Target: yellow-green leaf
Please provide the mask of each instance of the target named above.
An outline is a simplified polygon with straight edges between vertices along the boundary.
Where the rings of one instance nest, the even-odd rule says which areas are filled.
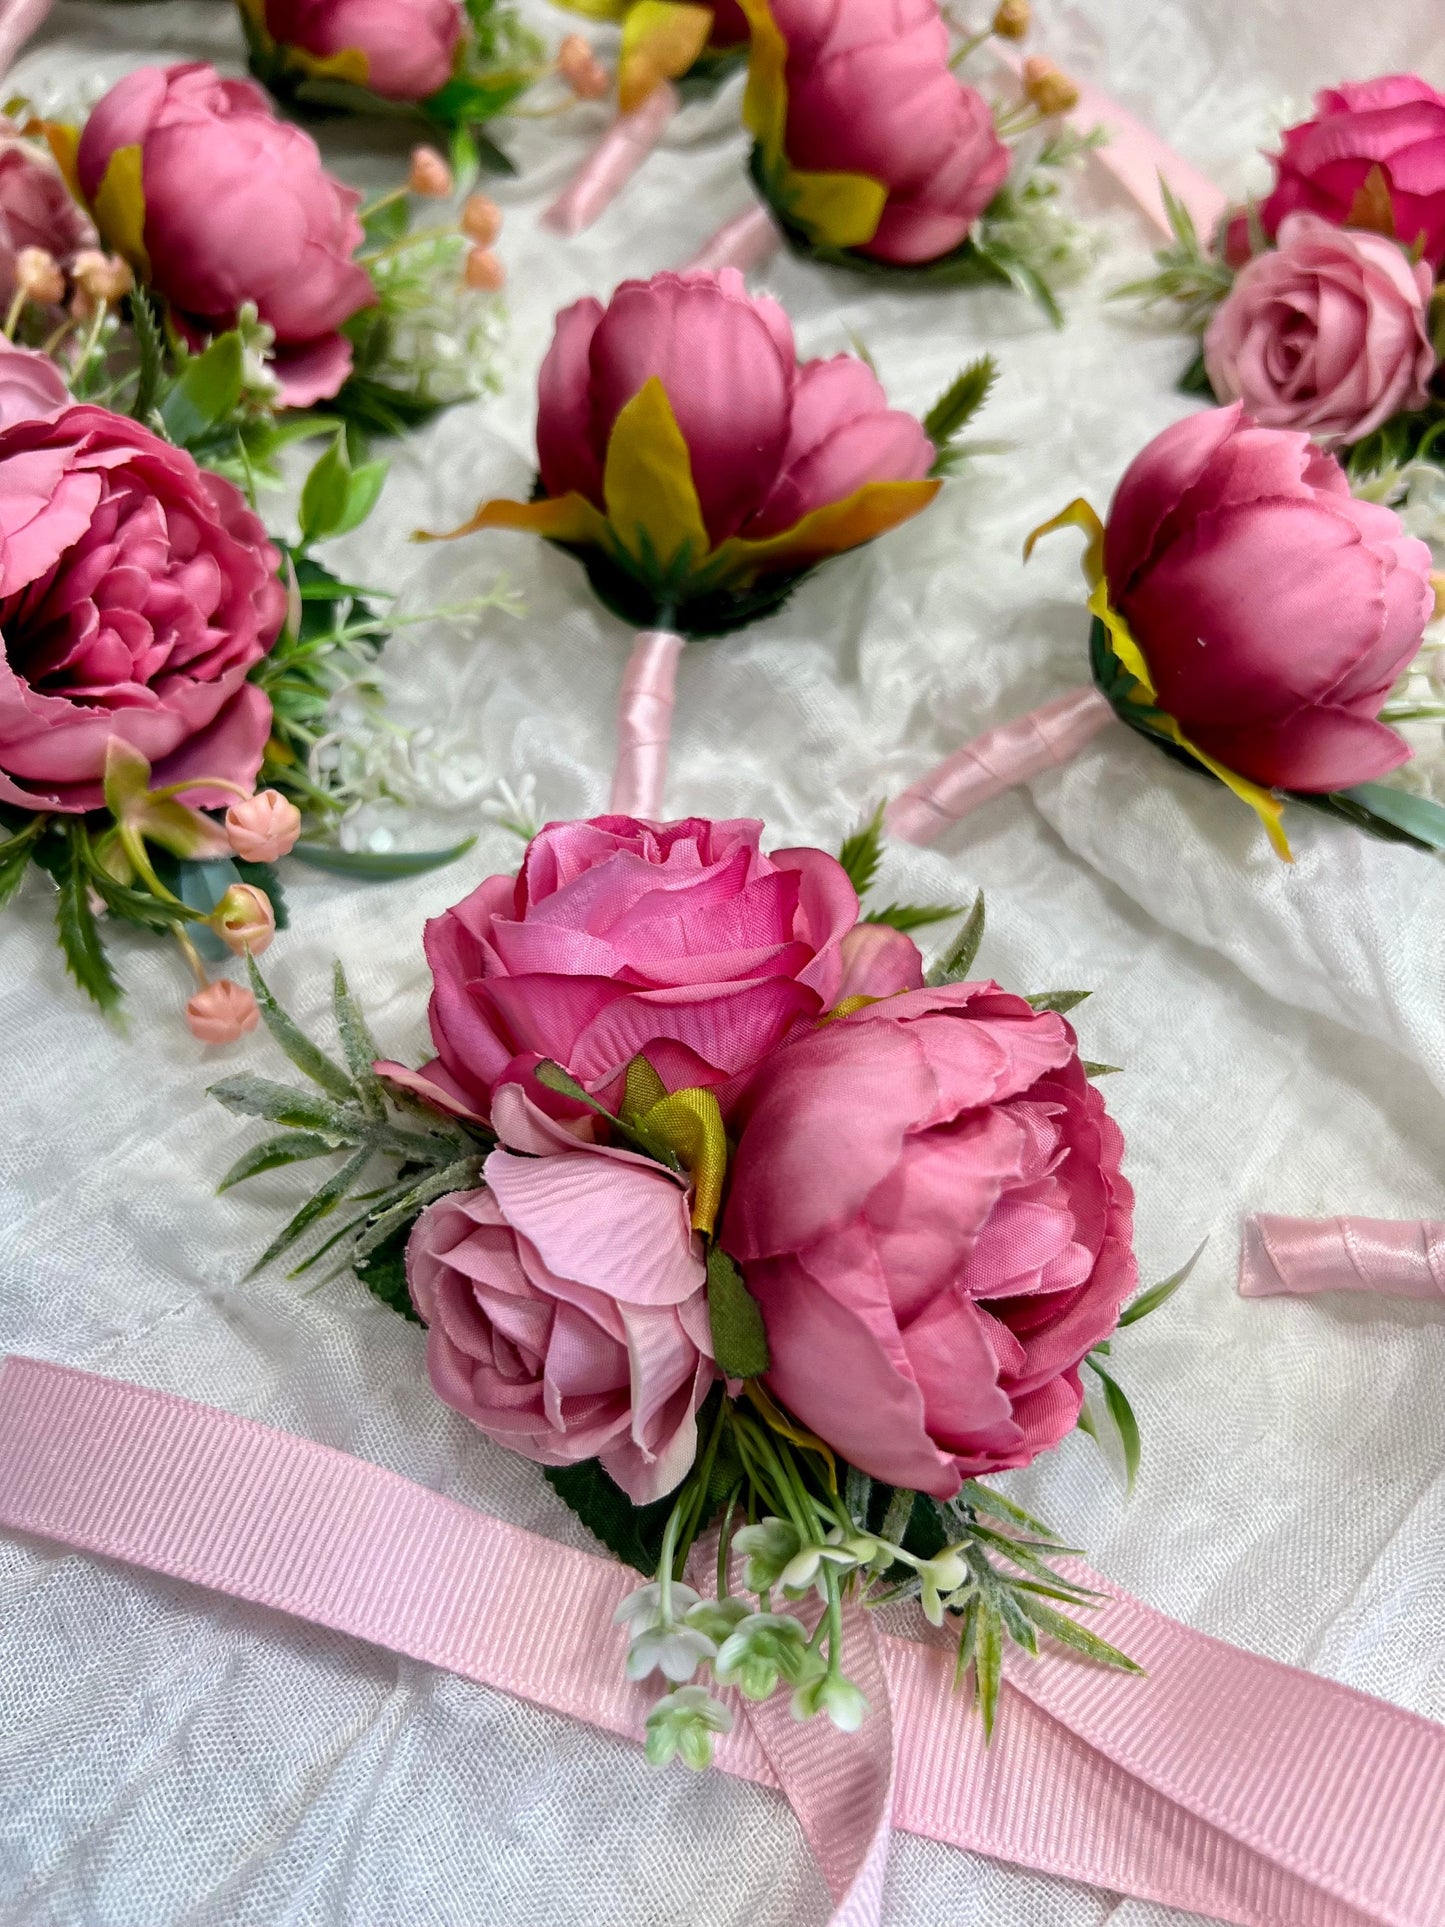
[[[709,560],[709,576],[721,582],[749,581],[764,573],[806,569],[827,558],[872,540],[916,515],[932,501],[943,484],[937,479],[910,481],[884,481],[865,484],[846,500],[814,510],[790,529],[760,541],[734,537],[723,543]]]
[[[709,541],[691,471],[690,453],[661,380],[654,376],[621,409],[609,439],[604,468],[603,491],[608,523],[623,548],[635,558],[664,572],[683,560],[699,565],[708,553]]]
[[[115,149],[109,160],[95,198],[93,213],[99,230],[112,249],[123,257],[143,280],[149,276],[149,259],[144,240],[145,214],[142,149],[137,143]]]
[[[619,106],[625,114],[636,110],[661,81],[681,77],[692,67],[706,47],[713,22],[712,8],[685,0],[637,0],[627,12],[623,28],[618,72]]]
[[[692,1182],[691,1220],[694,1228],[711,1237],[721,1204],[727,1161],[727,1139],[718,1102],[711,1090],[690,1087],[660,1098],[637,1118],[635,1129],[643,1142],[658,1145],[675,1155]]]
[[[608,547],[608,529],[605,517],[581,495],[573,492],[561,496],[525,503],[499,497],[483,503],[469,521],[448,532],[417,531],[415,539],[422,541],[450,540],[482,529],[495,528],[529,532],[563,544]]]

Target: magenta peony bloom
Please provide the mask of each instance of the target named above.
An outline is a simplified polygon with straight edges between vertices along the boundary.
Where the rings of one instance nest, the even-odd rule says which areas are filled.
[[[438,91],[451,78],[455,57],[465,27],[459,0],[264,0],[265,27],[276,42],[321,60],[345,53],[359,53],[366,59],[366,87],[387,100],[417,102]]]
[[[959,248],[1007,179],[1011,155],[996,133],[991,108],[979,93],[956,77],[949,67],[950,37],[935,0],[770,0],[771,14],[787,45],[784,150],[792,167],[810,172],[858,174],[883,184],[888,197],[875,234],[856,251],[883,262],[906,265],[932,261]]]
[[[355,209],[361,197],[326,173],[311,137],[274,116],[262,91],[248,81],[224,80],[209,66],[195,63],[134,70],[100,100],[83,129],[78,154],[79,181],[93,207],[112,155],[132,145],[141,148],[147,280],[168,301],[179,324],[197,340],[231,327],[242,304],[254,302],[261,320],[276,333],[274,371],[287,404],[300,407],[336,394],[351,367],[351,346],[338,330],[347,319],[376,300],[370,276],[352,257],[363,237]]]
[[[815,848],[761,853],[759,822],[687,820],[658,826],[620,816],[548,825],[530,844],[518,878],[493,876],[461,903],[427,925],[426,948],[434,983],[428,1018],[439,1057],[422,1074],[464,1108],[485,1117],[497,1085],[524,1075],[541,1057],[558,1061],[591,1092],[612,1093],[634,1055],[644,1052],[669,1089],[726,1086],[744,1077],[794,1029],[822,1015],[837,1001],[842,977],[841,944],[859,914],[856,893],[838,862]]]
[[[48,355],[16,346],[0,337],[0,430],[25,422],[50,420],[71,404],[71,396],[56,364]]]
[[[691,1230],[685,1181],[635,1153],[581,1140],[535,1107],[515,1085],[498,1094],[493,1116],[502,1144],[485,1160],[485,1188],[446,1196],[423,1212],[409,1237],[406,1272],[414,1305],[429,1327],[428,1366],[437,1395],[495,1441],[544,1465],[568,1465],[595,1458],[636,1504],[648,1503],[670,1492],[692,1467],[697,1445],[696,1412],[715,1378],[701,1241]]]
[[[1406,535],[1393,510],[1354,499],[1339,463],[1300,432],[1260,427],[1236,405],[1187,417],[1157,436],[1125,471],[1111,506],[1103,551],[1109,594],[1143,654],[1163,708],[1200,749],[1230,770],[1266,787],[1323,793],[1375,779],[1408,759],[1408,745],[1377,718],[1391,685],[1415,654],[1433,607],[1429,549]]]
[[[100,806],[107,742],[119,736],[149,759],[157,788],[192,776],[252,785],[270,729],[271,703],[246,675],[274,643],[286,610],[277,552],[237,489],[140,425],[92,405],[74,405],[49,420],[20,422],[0,433],[0,799],[32,809],[78,812]],[[226,804],[231,797],[200,785],[186,799],[201,806]]]
[[[736,269],[718,275],[661,273],[648,282],[624,281],[606,308],[589,296],[562,311],[540,376],[537,439],[541,481],[548,497],[574,492],[603,508],[603,471],[609,440],[621,409],[654,377],[660,381],[689,451],[693,478],[709,539],[715,545],[736,534],[753,540],[781,534],[814,509],[842,501],[870,482],[923,482],[936,453],[914,417],[888,408],[881,386],[865,362],[848,355],[798,364],[790,324],[779,304],[765,297],[750,297]]]
[[[764,1315],[772,1361],[766,1382],[775,1397],[854,1466],[889,1483],[949,1498],[965,1478],[1027,1463],[1074,1427],[1083,1397],[1078,1370],[1087,1352],[1111,1331],[1138,1278],[1131,1249],[1132,1191],[1119,1171],[1123,1140],[1081,1067],[1069,1024],[986,982],[916,990],[869,1005],[788,1045],[763,1066],[745,1099],[721,1243],[738,1261]]]
[[[1436,359],[1427,320],[1434,279],[1424,262],[1411,263],[1396,242],[1371,232],[1340,229],[1312,214],[1287,215],[1279,230],[1277,249],[1248,262],[1211,320],[1204,339],[1205,366],[1220,400],[1239,399],[1252,417],[1266,427],[1303,429],[1324,444],[1357,442],[1398,413],[1425,405]]]
[[[91,221],[77,204],[49,151],[21,137],[11,123],[0,120],[0,301],[8,305],[15,289],[15,260],[22,248],[41,248],[64,267],[83,249],[96,247],[98,237]]]
[[[1286,131],[1281,154],[1274,159],[1276,185],[1259,210],[1265,233],[1273,237],[1288,214],[1301,210],[1317,214],[1335,226],[1381,227],[1383,217],[1394,237],[1409,251],[1421,245],[1424,257],[1437,271],[1445,260],[1445,97],[1416,75],[1395,75],[1321,91],[1316,97],[1316,117]]]

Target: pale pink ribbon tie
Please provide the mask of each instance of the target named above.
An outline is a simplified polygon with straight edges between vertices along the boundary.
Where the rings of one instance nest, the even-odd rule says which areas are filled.
[[[617,117],[558,198],[542,213],[543,224],[569,237],[594,224],[655,147],[682,104],[675,88],[666,80],[654,87],[634,111]]]
[[[885,822],[890,835],[917,845],[926,845],[971,812],[1036,775],[1071,761],[1115,717],[1112,707],[1095,687],[1082,686],[1024,715],[974,737],[896,798],[886,811]]]
[[[836,1899],[833,1927],[877,1927],[887,1847],[890,1772],[893,1823],[956,1847],[1250,1927],[1438,1927],[1445,1884],[1445,1729],[1355,1691],[1225,1645],[1167,1619],[1079,1567],[1077,1575],[1107,1595],[1089,1624],[1147,1668],[1146,1678],[1119,1676],[1058,1653],[1010,1662],[993,1745],[988,1747],[966,1695],[952,1692],[953,1652],[850,1623],[846,1666],[875,1708],[858,1736],[835,1734],[820,1721],[792,1729],[784,1702],[745,1710],[717,1748],[723,1770],[788,1793]],[[237,1416],[63,1367],[12,1357],[0,1369],[0,1523],[295,1614],[631,1738],[641,1738],[650,1697],[622,1677],[622,1634],[602,1635],[637,1575],[489,1518],[384,1469]],[[538,1596],[553,1602],[545,1624],[517,1604]]]
[[[1343,1216],[1319,1220],[1259,1214],[1246,1219],[1241,1248],[1239,1292],[1248,1297],[1342,1291],[1425,1300],[1445,1299],[1445,1222],[1393,1220]]]
[[[655,820],[660,817],[667,773],[677,669],[684,644],[683,637],[669,631],[649,631],[638,634],[626,666],[619,698],[616,759],[609,807],[612,814]]]
[[[768,209],[760,202],[755,202],[751,207],[719,228],[683,271],[718,272],[727,267],[735,268],[745,275],[772,258],[782,245],[782,238]]]

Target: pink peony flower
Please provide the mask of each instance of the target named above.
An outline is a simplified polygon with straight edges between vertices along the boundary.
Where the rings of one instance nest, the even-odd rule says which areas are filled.
[[[888,197],[875,234],[856,251],[881,261],[904,265],[932,261],[959,248],[1008,177],[1010,152],[997,136],[989,103],[949,69],[950,37],[935,0],[770,0],[772,16],[786,43],[787,118],[782,146],[792,167],[810,172],[858,174],[885,186]]]
[[[701,1242],[691,1229],[685,1183],[661,1166],[634,1153],[581,1140],[539,1110],[514,1084],[498,1094],[492,1116],[502,1143],[485,1161],[485,1188],[446,1196],[420,1215],[407,1246],[407,1276],[414,1305],[429,1327],[428,1368],[437,1394],[492,1439],[544,1465],[567,1465],[594,1458],[638,1505],[672,1491],[693,1464],[697,1444],[696,1413],[715,1377]]]
[[[794,1029],[824,1014],[837,1000],[842,979],[840,945],[857,918],[857,896],[838,862],[823,852],[807,848],[761,853],[757,822],[690,819],[659,826],[621,816],[548,825],[530,844],[518,878],[492,876],[460,904],[426,926],[426,948],[434,985],[428,1016],[438,1057],[422,1075],[475,1115],[486,1115],[498,1084],[523,1076],[541,1057],[561,1062],[590,1092],[611,1093],[634,1056],[644,1052],[668,1088],[733,1086]]]
[[[1445,96],[1414,75],[1395,75],[1324,90],[1315,97],[1316,117],[1285,131],[1282,153],[1274,159],[1276,185],[1259,210],[1264,231],[1273,238],[1287,215],[1304,209],[1337,226],[1383,227],[1409,251],[1422,244],[1424,258],[1437,270],[1445,259]]]
[[[18,347],[0,337],[0,431],[22,422],[49,420],[70,405],[71,397],[55,361],[43,353]]]
[[[465,25],[459,0],[265,0],[264,11],[266,29],[276,42],[322,60],[349,52],[360,53],[366,61],[366,87],[384,99],[417,102],[438,91],[450,78]]]
[[[18,254],[27,247],[42,249],[64,267],[69,265],[77,253],[96,246],[97,236],[92,222],[77,204],[49,151],[21,137],[11,122],[0,120],[0,301],[8,306],[15,289],[15,265]]]
[[[1339,463],[1300,432],[1258,426],[1236,405],[1189,416],[1158,435],[1125,471],[1111,506],[1103,551],[1110,598],[1143,653],[1161,705],[1195,745],[1230,770],[1266,787],[1321,793],[1377,778],[1408,759],[1408,746],[1377,718],[1390,687],[1416,652],[1433,607],[1428,547],[1406,535],[1393,510],[1354,499]]]
[[[1424,262],[1411,263],[1396,242],[1369,232],[1340,229],[1309,213],[1287,215],[1279,230],[1277,251],[1264,253],[1242,268],[1232,289],[1211,320],[1204,341],[1205,365],[1220,400],[1239,399],[1252,417],[1266,427],[1304,429],[1324,444],[1358,441],[1398,413],[1424,406],[1436,362],[1427,320],[1434,279]]]
[[[848,355],[798,364],[790,323],[776,301],[749,296],[736,269],[718,275],[661,273],[649,281],[624,281],[606,308],[589,296],[562,311],[539,380],[537,443],[542,484],[549,497],[574,491],[599,508],[605,507],[602,483],[608,443],[619,414],[652,377],[660,380],[685,441],[708,537],[715,546],[734,534],[757,539],[780,534],[816,508],[842,501],[868,482],[922,480],[933,462],[934,450],[914,417],[889,408],[878,380],[863,361]]]
[[[271,703],[246,677],[276,639],[286,610],[277,552],[236,488],[142,426],[98,407],[74,404],[49,420],[22,422],[0,430],[0,797],[30,809],[82,812],[100,805],[107,742],[119,736],[149,759],[156,788],[193,776],[252,786],[270,729]],[[187,800],[220,807],[232,799],[201,784]]]
[[[298,128],[275,118],[261,90],[248,81],[224,80],[208,65],[192,64],[134,70],[115,85],[94,108],[79,140],[78,171],[83,190],[93,206],[113,154],[132,145],[141,148],[147,280],[169,302],[177,322],[196,340],[231,327],[242,304],[254,302],[261,321],[275,331],[274,370],[287,405],[304,406],[337,393],[351,366],[351,345],[338,331],[347,319],[376,300],[370,276],[352,257],[363,237],[355,212],[360,196],[324,171],[315,143]]]
[[[1073,1428],[1081,1406],[1080,1362],[1112,1329],[1138,1278],[1131,1250],[1132,1191],[1119,1171],[1123,1140],[1082,1069],[1068,1023],[987,982],[916,990],[865,1007],[790,1044],[764,1064],[744,1102],[721,1244],[738,1262],[764,1313],[772,1361],[766,1384],[777,1399],[852,1464],[881,1480],[948,1498],[970,1477],[1028,1463]]]

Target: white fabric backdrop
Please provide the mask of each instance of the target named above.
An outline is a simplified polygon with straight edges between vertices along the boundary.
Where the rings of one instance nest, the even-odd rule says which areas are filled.
[[[1424,857],[1304,820],[1292,825],[1299,863],[1286,873],[1234,801],[1112,730],[1073,769],[993,806],[928,853],[894,852],[884,881],[898,897],[989,891],[985,967],[1015,987],[1095,986],[1079,1023],[1087,1054],[1129,1066],[1108,1092],[1128,1135],[1146,1279],[1211,1240],[1188,1291],[1121,1343],[1117,1360],[1146,1432],[1137,1492],[1080,1436],[1014,1485],[1126,1586],[1194,1625],[1445,1719],[1445,1318],[1435,1306],[1336,1300],[1242,1304],[1233,1289],[1240,1215],[1247,1210],[1445,1215],[1440,1153],[1445,1044],[1440,988],[1445,871]],[[0,1919],[9,1927],[482,1927],[805,1927],[826,1917],[826,1894],[780,1801],[717,1775],[654,1774],[627,1745],[405,1661],[202,1592],[8,1537],[0,1542]],[[1073,546],[1061,537],[1021,570],[1023,532],[1081,490],[1101,505],[1129,455],[1188,405],[1171,391],[1181,350],[1104,300],[1144,260],[1142,229],[1113,209],[1103,257],[1058,337],[1013,299],[967,292],[905,298],[782,260],[769,278],[814,354],[866,340],[896,401],[922,409],[964,358],[996,346],[1006,368],[984,432],[1016,444],[953,482],[927,517],[813,580],[784,614],[737,640],[689,649],[681,673],[671,801],[678,810],[765,816],[775,840],[834,843],[865,801],[903,783],[969,730],[1082,679],[1084,626]],[[286,1173],[216,1200],[213,1180],[253,1133],[202,1094],[222,1068],[281,1069],[263,1036],[218,1060],[187,1039],[171,956],[123,936],[116,946],[131,989],[129,1037],[108,1031],[61,976],[38,880],[3,923],[0,975],[0,1345],[156,1385],[317,1437],[572,1544],[586,1537],[532,1468],[489,1445],[429,1394],[419,1335],[347,1281],[309,1297],[281,1278],[240,1279],[297,1189]],[[602,120],[598,108],[516,130],[520,180],[502,186],[513,320],[501,399],[455,411],[399,449],[376,523],[341,548],[341,564],[441,604],[509,575],[528,614],[407,634],[387,661],[398,713],[435,724],[491,778],[534,779],[547,814],[587,813],[605,804],[614,692],[629,638],[588,601],[574,565],[538,544],[498,535],[419,552],[406,533],[456,523],[482,494],[526,488],[535,372],[557,304],[686,257],[745,194],[731,108],[689,113],[670,146],[589,236],[563,244],[535,222]],[[1316,84],[1410,65],[1445,83],[1445,27],[1430,0],[1093,1],[1040,7],[1048,50],[1089,70],[1231,187],[1262,178],[1247,157]],[[341,954],[387,1048],[404,1058],[424,1048],[421,921],[518,853],[509,835],[491,825],[458,870],[377,892],[298,875],[294,925],[266,960],[274,983],[304,1020],[320,1017],[331,955]],[[1186,1918],[899,1836],[889,1881],[889,1927],[1182,1927]],[[228,6],[64,6],[14,77],[46,105],[76,104],[143,59],[203,52],[236,66],[240,39]],[[391,165],[344,127],[327,136],[340,171],[374,185]],[[478,827],[476,799],[419,828],[418,839]]]

